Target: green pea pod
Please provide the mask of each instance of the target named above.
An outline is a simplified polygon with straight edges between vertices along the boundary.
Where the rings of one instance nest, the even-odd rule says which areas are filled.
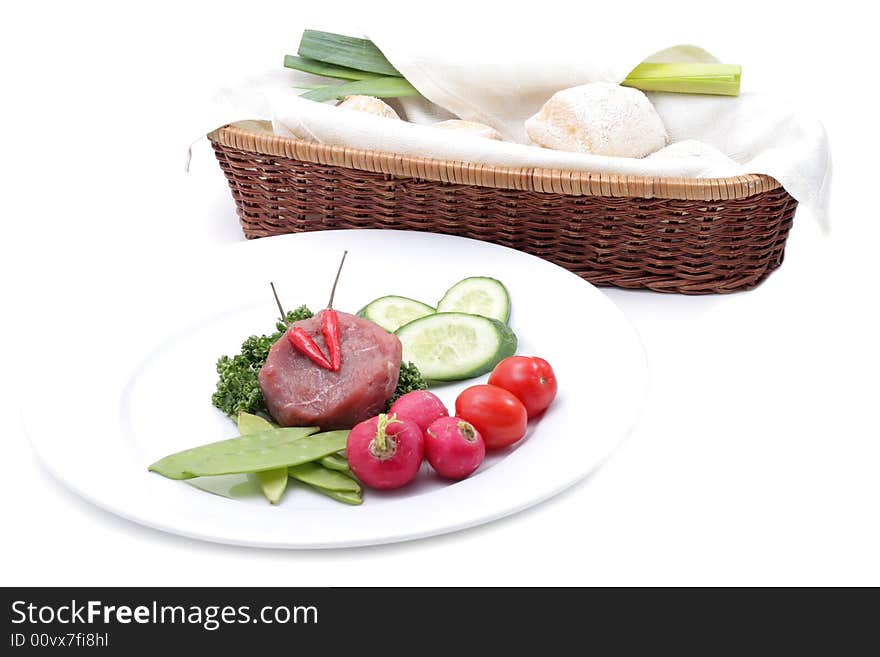
[[[312,487],[312,489],[340,502],[351,505],[360,505],[363,501],[361,494],[349,491],[336,491],[325,489],[318,487]]]
[[[336,454],[332,454],[324,457],[320,461],[321,465],[328,469],[344,472],[349,472],[350,468],[347,459]]]
[[[287,468],[281,468],[253,473],[257,481],[263,494],[271,504],[277,504],[280,500],[286,490],[289,477],[288,478]]]
[[[305,463],[288,468],[289,476],[313,487],[344,492],[360,492],[360,485],[344,473],[328,469],[317,463]]]
[[[244,412],[240,412],[236,422],[241,435],[253,434],[272,429],[277,427],[271,422],[257,415]]]
[[[253,473],[298,465],[319,459],[336,451],[346,444],[349,431],[343,430],[316,434],[287,442],[274,444],[261,449],[213,455],[193,463],[187,467],[186,473],[193,476],[211,476],[241,473]]]
[[[219,463],[226,465],[249,462],[260,464],[266,460],[260,458],[260,454],[272,453],[277,447],[295,442],[319,431],[318,427],[272,429],[196,447],[169,455],[150,465],[148,469],[171,479],[186,479],[201,475],[194,470],[197,464],[208,463],[213,464]],[[273,468],[269,467],[258,467],[252,470],[234,470],[234,472],[249,472]],[[288,463],[282,463],[275,467],[290,465],[295,461]],[[326,453],[321,453],[312,458],[319,458]],[[218,469],[215,464],[208,470]],[[338,444],[340,440],[336,439],[331,443]],[[345,439],[340,442],[344,447]],[[246,458],[249,454],[250,460]]]
[[[342,482],[331,475],[325,474],[327,468],[349,473],[347,459],[338,453],[323,457],[320,461],[324,468],[312,463],[304,464],[294,467],[299,471],[300,477],[286,468],[255,473],[255,478],[259,483],[264,494],[270,502],[277,503],[287,486],[289,475],[305,484],[312,489],[325,494],[341,502],[354,505],[361,505],[360,486],[355,482]],[[239,430],[243,434],[261,431],[276,426],[260,416],[242,412],[238,419]],[[339,486],[342,490],[328,490],[328,486]],[[311,476],[305,471],[311,471]]]
[[[287,468],[283,467],[277,469],[254,473],[263,494],[270,503],[277,504],[285,492],[289,478]],[[244,435],[256,433],[274,428],[272,423],[257,415],[241,412],[237,422],[240,433]]]

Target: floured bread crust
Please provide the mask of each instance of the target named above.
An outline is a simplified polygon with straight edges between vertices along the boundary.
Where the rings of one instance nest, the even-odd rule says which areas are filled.
[[[393,108],[380,99],[375,97],[362,95],[346,96],[337,106],[368,113],[387,118],[396,119],[401,119]]]
[[[462,120],[458,119],[452,119],[432,124],[433,127],[468,134],[479,137],[497,140],[502,140],[501,135],[492,127],[482,123]]]
[[[646,95],[638,90],[610,83],[593,83],[559,91],[548,100],[538,113],[527,120],[525,126],[530,139],[536,144],[551,149],[610,156],[641,158],[667,145],[668,135],[660,117]]]

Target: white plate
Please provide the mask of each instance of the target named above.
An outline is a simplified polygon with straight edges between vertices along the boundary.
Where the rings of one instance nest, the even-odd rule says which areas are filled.
[[[91,502],[131,520],[169,532],[228,544],[297,548],[345,547],[402,541],[458,530],[500,518],[546,499],[593,472],[634,426],[643,403],[647,380],[644,353],[636,333],[620,311],[595,288],[564,269],[514,250],[458,237],[391,231],[331,231],[276,237],[224,247],[195,261],[141,263],[115,281],[115,301],[84,308],[82,321],[66,330],[63,359],[55,351],[34,365],[33,395],[25,409],[25,425],[37,453],[58,479]],[[292,487],[278,506],[268,505],[245,476],[175,482],[146,471],[147,465],[170,452],[236,435],[235,425],[209,403],[215,381],[214,362],[220,353],[234,353],[246,335],[271,332],[277,314],[267,282],[273,280],[288,308],[304,303],[316,310],[324,306],[342,249],[350,250],[334,306],[353,312],[380,295],[399,294],[434,303],[451,284],[469,275],[489,275],[504,281],[512,297],[511,325],[519,338],[518,353],[540,355],[553,364],[561,388],[553,406],[514,448],[491,456],[471,478],[452,484],[437,479],[425,463],[416,484],[391,493],[366,490],[362,507],[345,506],[304,488]],[[484,379],[437,387],[436,391],[451,409],[459,391]],[[219,496],[197,489],[200,484],[213,489]]]

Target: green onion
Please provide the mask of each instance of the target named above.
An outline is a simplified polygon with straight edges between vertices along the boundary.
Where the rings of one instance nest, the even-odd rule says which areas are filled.
[[[642,63],[633,70],[621,84],[645,91],[660,91],[678,93],[705,94],[738,96],[740,88],[741,67],[737,65],[706,63]]]
[[[380,74],[363,71],[351,68],[343,67],[330,64],[316,60],[292,55],[285,55],[284,62],[285,67],[325,77],[336,78],[347,80],[360,80],[380,77]]]
[[[313,30],[304,30],[298,50],[298,54],[303,57],[339,66],[381,74],[385,76],[401,76],[376,46],[369,40]]]
[[[418,91],[408,82],[404,79],[399,77],[381,77],[371,79],[355,81],[336,85],[328,85],[317,88],[302,95],[301,97],[319,102],[346,97],[352,95],[367,95],[379,98],[390,98],[420,95]]]

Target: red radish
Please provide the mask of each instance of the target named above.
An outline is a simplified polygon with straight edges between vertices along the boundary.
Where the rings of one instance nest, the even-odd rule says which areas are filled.
[[[348,436],[346,449],[349,465],[354,474],[367,486],[378,489],[392,489],[400,487],[412,481],[419,471],[424,456],[424,439],[422,431],[414,421],[407,419],[399,419],[394,415],[382,414],[355,425]]]
[[[483,461],[486,450],[485,444],[479,432],[469,423],[457,417],[441,417],[433,422],[427,430],[425,437],[425,454],[430,464],[439,475],[451,479],[464,479],[476,470]]]
[[[436,419],[448,416],[448,411],[440,399],[434,394],[428,391],[420,390],[415,390],[401,396],[390,407],[389,412],[395,414],[400,418],[408,419],[414,421],[424,433]]]

